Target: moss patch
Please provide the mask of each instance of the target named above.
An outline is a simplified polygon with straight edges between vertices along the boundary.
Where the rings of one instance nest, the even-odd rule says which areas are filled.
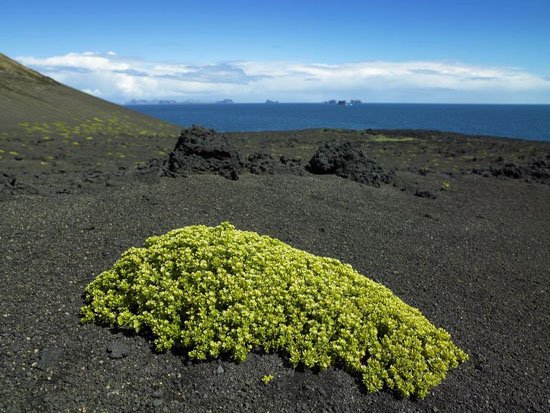
[[[333,259],[316,256],[289,246],[278,240],[252,232],[240,231],[227,222],[216,227],[190,226],[146,239],[144,248],[129,248],[111,269],[102,273],[86,287],[85,296],[88,304],[82,308],[83,322],[95,321],[138,331],[146,329],[153,333],[155,346],[161,351],[177,346],[187,349],[191,358],[202,360],[228,353],[238,361],[244,360],[253,349],[284,352],[294,365],[325,368],[338,363],[344,365],[350,372],[361,375],[367,390],[374,391],[386,387],[406,396],[425,397],[429,390],[444,379],[448,371],[467,359],[467,355],[455,345],[446,331],[433,325],[416,309],[404,303],[387,288],[358,273],[350,266]]]
[[[411,142],[415,140],[415,138],[411,137],[395,137],[383,135],[376,135],[369,138],[369,141],[381,143],[382,142]]]

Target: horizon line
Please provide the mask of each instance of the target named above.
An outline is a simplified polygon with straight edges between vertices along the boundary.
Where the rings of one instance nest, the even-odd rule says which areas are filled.
[[[270,106],[281,104],[307,104],[333,106],[359,106],[373,104],[395,104],[418,105],[477,105],[482,106],[495,105],[508,106],[512,105],[533,106],[549,106],[550,103],[536,103],[486,102],[482,103],[476,102],[401,102],[397,101],[393,102],[380,102],[370,101],[357,104],[346,105],[321,102],[310,102],[306,101],[302,102],[294,101],[285,102],[281,101],[277,101],[274,103],[270,103],[263,101],[248,101],[238,102],[234,101],[230,103],[226,103],[217,101],[201,101],[191,102],[181,101],[173,103],[141,103],[133,104],[129,101],[124,103],[115,103],[124,106],[160,106],[183,105],[206,105],[227,106],[243,104],[258,104]],[[151,101],[158,100],[173,100],[171,99],[151,99]],[[145,101],[150,99],[138,99]]]

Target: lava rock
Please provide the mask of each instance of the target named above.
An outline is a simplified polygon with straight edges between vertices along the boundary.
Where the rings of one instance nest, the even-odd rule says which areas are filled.
[[[508,163],[503,166],[498,168],[492,167],[491,170],[491,174],[494,176],[503,176],[507,178],[520,179],[524,177],[522,169],[513,163]]]
[[[527,169],[530,176],[534,179],[541,182],[550,182],[550,157],[547,156],[547,160],[539,159],[534,159],[527,165]]]
[[[0,186],[6,186],[11,187],[15,186],[16,182],[16,180],[15,176],[7,173],[2,172],[1,174],[0,172]]]
[[[316,174],[335,174],[338,176],[356,181],[363,184],[379,187],[381,183],[389,183],[393,178],[393,172],[385,173],[382,169],[375,161],[368,158],[362,150],[359,143],[345,142],[329,142],[319,148],[310,161],[306,169],[310,172]]]
[[[423,198],[434,199],[437,197],[434,193],[428,190],[416,190],[414,194],[415,196]]]
[[[207,129],[196,125],[182,131],[173,151],[169,155],[167,160],[165,174],[172,176],[185,175],[186,172],[214,172],[228,179],[237,180],[239,172],[243,171],[243,162],[239,153],[229,142],[226,136],[211,129]]]
[[[273,174],[275,169],[276,159],[271,155],[266,153],[258,152],[252,154],[248,156],[247,161],[247,166],[250,172],[254,174]]]
[[[138,180],[148,182],[154,182],[158,180],[162,175],[166,175],[167,165],[167,159],[158,159],[154,158],[150,159],[144,163],[137,165],[135,169],[134,174]],[[179,174],[182,175],[183,171]]]
[[[550,160],[546,159],[533,159],[525,165],[517,165],[513,163],[507,163],[502,166],[492,166],[488,169],[472,169],[473,173],[487,177],[491,176],[510,179],[517,179],[532,180],[541,183],[550,183]]]
[[[304,175],[304,169],[301,160],[287,158],[283,156],[277,158],[269,154],[261,152],[257,152],[248,156],[246,160],[246,167],[248,171],[254,174],[283,174]]]

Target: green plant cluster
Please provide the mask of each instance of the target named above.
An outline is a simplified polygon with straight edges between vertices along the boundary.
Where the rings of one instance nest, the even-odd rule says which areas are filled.
[[[143,248],[129,248],[111,269],[102,273],[87,286],[85,296],[88,304],[82,308],[83,323],[95,321],[138,331],[145,329],[153,333],[156,348],[164,351],[175,345],[187,349],[191,358],[202,360],[228,353],[238,361],[243,361],[251,350],[281,351],[288,355],[290,362],[323,369],[335,364],[344,365],[348,371],[361,375],[367,389],[373,392],[385,386],[405,396],[425,397],[430,389],[444,379],[448,371],[467,359],[467,355],[454,344],[446,331],[433,325],[416,309],[404,303],[387,288],[358,273],[350,266],[330,258],[319,257],[292,247],[278,240],[252,232],[236,230],[231,224],[225,222],[216,227],[191,226],[148,238]]]
[[[266,385],[274,379],[274,376],[272,375],[264,375],[261,380]]]

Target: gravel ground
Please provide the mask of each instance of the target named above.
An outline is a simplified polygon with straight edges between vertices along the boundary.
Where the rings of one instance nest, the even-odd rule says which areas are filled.
[[[36,194],[28,190],[0,201],[0,411],[109,412],[121,411],[332,412],[383,411],[546,411],[550,410],[548,349],[550,316],[549,282],[550,278],[550,185],[466,174],[449,176],[437,171],[424,175],[403,170],[396,172],[395,185],[367,186],[332,175],[242,175],[236,182],[212,174],[190,174],[187,178],[127,179],[123,176],[107,181],[98,179],[60,192],[61,182],[75,177],[63,176],[48,191],[44,182],[35,183]],[[365,393],[359,381],[337,367],[323,372],[293,368],[279,355],[252,354],[240,365],[226,359],[195,363],[179,352],[156,353],[145,335],[127,335],[96,325],[79,325],[79,311],[85,286],[100,272],[109,268],[126,248],[141,245],[146,237],[180,227],[198,224],[216,225],[227,219],[238,228],[265,234],[312,253],[337,258],[383,284],[409,304],[419,308],[429,320],[451,332],[454,342],[470,354],[470,360],[456,369],[423,400],[400,399],[388,392]],[[432,193],[437,198],[414,196],[419,189]],[[269,373],[276,377],[266,385],[260,379]],[[439,191],[442,180],[449,181],[450,190]]]

